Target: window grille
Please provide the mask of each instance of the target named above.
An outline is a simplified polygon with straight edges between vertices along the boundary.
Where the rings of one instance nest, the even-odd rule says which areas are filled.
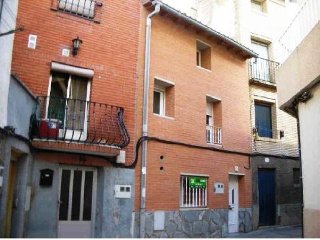
[[[182,175],[180,179],[180,184],[181,184],[180,188],[181,192],[180,197],[180,207],[187,207],[192,208],[203,207],[207,207],[207,177],[191,176],[184,176]]]
[[[97,0],[52,0],[52,5],[51,9],[60,11],[68,13],[97,22],[100,22],[101,16],[101,8],[103,4],[102,2],[98,2]]]

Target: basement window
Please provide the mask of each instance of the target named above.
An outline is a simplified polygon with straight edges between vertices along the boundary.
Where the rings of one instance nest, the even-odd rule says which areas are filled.
[[[211,70],[211,47],[208,45],[200,41],[197,41],[196,44],[196,66],[210,70]]]

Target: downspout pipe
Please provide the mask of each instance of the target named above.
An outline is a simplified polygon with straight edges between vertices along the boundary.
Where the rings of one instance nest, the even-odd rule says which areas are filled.
[[[145,47],[144,69],[143,100],[143,110],[142,133],[143,138],[148,135],[148,107],[149,89],[150,67],[150,56],[151,34],[151,18],[160,12],[160,4],[156,3],[154,11],[149,14],[146,19],[146,24]],[[141,148],[142,152],[141,167],[141,173],[140,182],[141,180],[140,189],[140,231],[139,238],[145,238],[145,234],[146,218],[145,214],[146,182],[146,171],[147,149],[147,141],[143,141]]]
[[[302,234],[302,238],[304,238],[304,209],[303,184],[302,166],[302,162],[301,147],[301,136],[300,127],[299,110],[299,102],[296,106],[296,116],[297,122],[298,140],[298,146],[300,162],[300,179],[301,203],[301,216]]]

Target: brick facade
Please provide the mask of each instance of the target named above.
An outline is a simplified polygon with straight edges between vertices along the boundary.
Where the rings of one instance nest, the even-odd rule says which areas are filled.
[[[163,140],[178,142],[177,144],[168,144],[155,141],[148,141],[146,171],[146,211],[150,214],[154,211],[180,211],[180,174],[204,175],[208,177],[208,201],[207,208],[228,210],[228,189],[229,173],[234,173],[237,165],[241,175],[238,179],[239,185],[239,208],[251,208],[251,171],[246,169],[249,163],[248,156],[220,152],[218,149],[250,153],[250,113],[249,90],[247,79],[247,67],[245,59],[236,55],[224,46],[211,39],[160,14],[152,18],[152,22],[149,91],[149,108],[148,136],[159,138]],[[215,97],[218,102],[218,109],[221,114],[216,120],[222,127],[222,145],[206,144],[206,101],[207,96]],[[173,83],[170,89],[175,97],[167,96],[170,103],[170,112],[162,116],[153,113],[153,95],[154,83],[157,78]],[[211,48],[211,70],[205,69],[196,65],[196,59],[197,41],[201,41]],[[139,212],[140,202],[140,172],[141,165],[139,160],[136,170],[136,193],[135,210]],[[138,103],[137,117],[142,115],[142,103],[143,81],[139,80]],[[222,182],[225,186],[224,194],[214,194],[214,182]],[[142,27],[149,11],[143,8]],[[140,69],[143,70],[143,47],[140,53]],[[190,145],[195,145],[203,147],[211,147],[218,150],[200,149]],[[220,230],[225,233],[227,226],[219,226]],[[140,79],[143,79],[143,71],[140,71]],[[144,37],[142,33],[140,42],[144,42]],[[139,127],[142,119],[138,118]],[[197,209],[188,209],[192,212]],[[142,135],[137,131],[138,137]],[[142,159],[140,154],[138,159]]]
[[[54,61],[60,63],[94,70],[94,76],[91,81],[91,88],[90,101],[119,106],[125,108],[124,121],[131,137],[131,143],[127,148],[126,161],[129,165],[133,160],[133,155],[135,119],[135,107],[137,71],[137,61],[139,26],[139,2],[135,1],[123,3],[118,1],[103,2],[101,20],[99,24],[95,22],[75,16],[69,13],[53,10],[50,2],[38,2],[36,8],[32,2],[20,1],[18,12],[18,23],[24,25],[25,30],[15,36],[13,54],[12,73],[18,76],[36,96],[47,96],[50,74],[50,63]],[[75,58],[71,54],[72,40],[78,36],[83,42]],[[35,49],[27,48],[29,34],[37,35],[37,44]],[[70,49],[70,57],[62,56],[62,49]],[[30,12],[30,8],[35,10]]]

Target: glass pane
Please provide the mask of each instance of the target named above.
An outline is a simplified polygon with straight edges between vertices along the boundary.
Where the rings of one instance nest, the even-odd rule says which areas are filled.
[[[72,200],[72,207],[71,216],[71,220],[80,220],[80,211],[81,195],[81,191],[82,175],[82,171],[78,170],[75,170],[74,173],[73,187]]]
[[[259,136],[261,137],[265,137],[272,138],[272,129],[271,112],[271,108],[270,106],[262,105],[255,104],[255,124],[258,131]]]
[[[71,171],[69,170],[62,170],[61,182],[60,191],[60,199],[59,216],[59,220],[68,220],[68,215],[69,197],[69,193],[70,179]]]
[[[153,113],[160,114],[160,94],[161,96],[160,92],[154,91],[153,108]]]
[[[83,130],[86,106],[87,90],[88,80],[89,79],[80,77],[74,76],[72,76],[68,103],[67,122],[67,127],[68,129],[79,130]]]
[[[89,221],[91,220],[92,202],[92,196],[93,178],[93,172],[91,171],[86,171],[85,174],[85,178],[84,195],[84,199],[83,216],[83,220]]]
[[[64,120],[65,108],[65,100],[67,96],[67,91],[68,81],[69,75],[60,73],[52,73],[52,77],[50,95],[48,110],[48,118],[53,119],[58,119],[62,121]]]

